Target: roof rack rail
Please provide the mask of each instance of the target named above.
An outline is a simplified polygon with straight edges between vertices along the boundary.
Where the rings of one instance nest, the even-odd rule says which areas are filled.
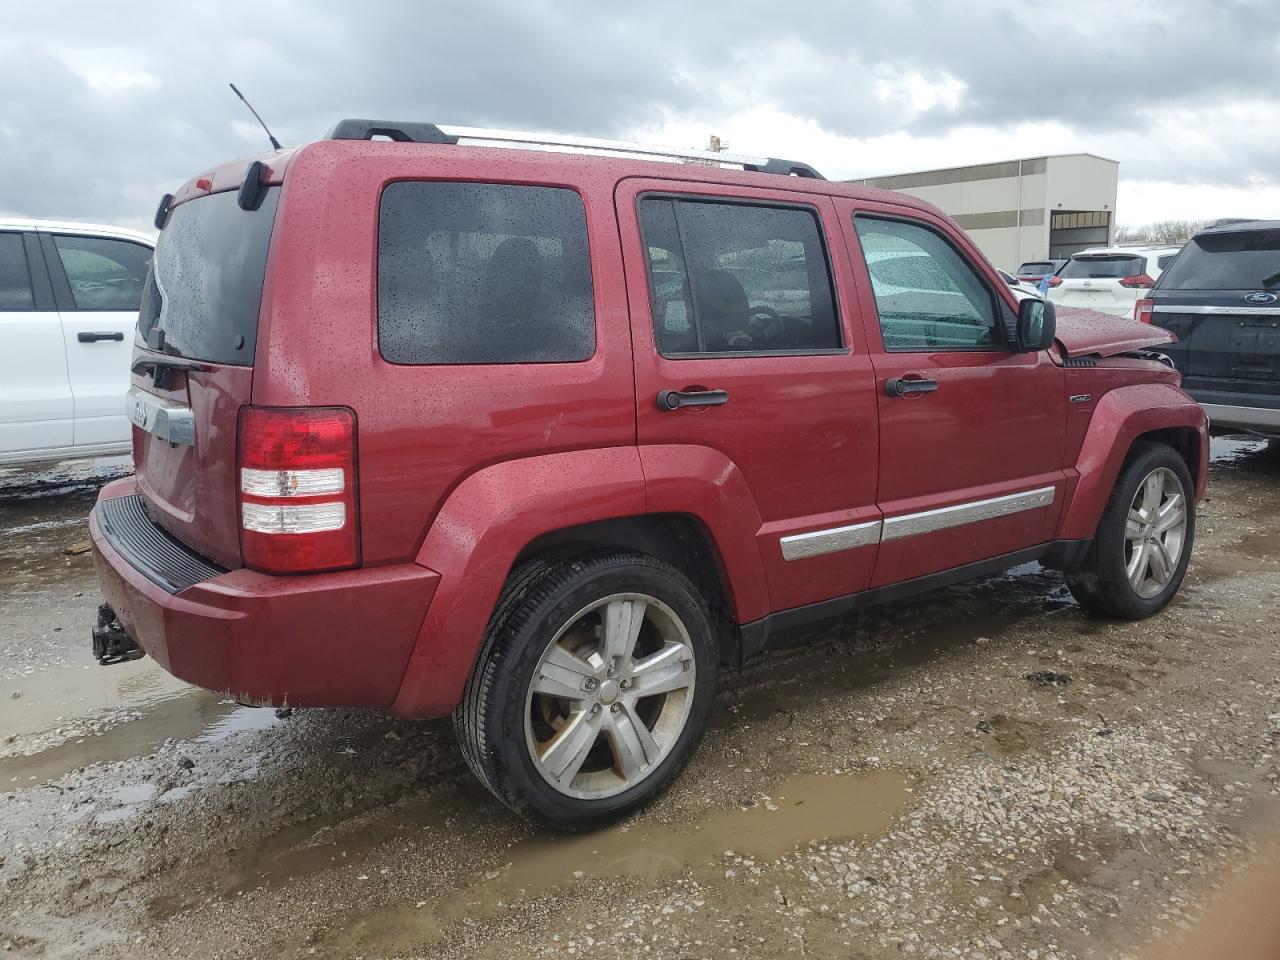
[[[773,158],[695,150],[683,150],[632,142],[427,123],[352,119],[338,121],[325,139],[366,140],[381,136],[399,142],[454,144],[464,141],[473,144],[516,145],[554,148],[561,151],[579,151],[598,154],[628,154],[633,156],[714,165],[733,165],[749,171],[814,179],[825,179],[815,168],[803,162]]]

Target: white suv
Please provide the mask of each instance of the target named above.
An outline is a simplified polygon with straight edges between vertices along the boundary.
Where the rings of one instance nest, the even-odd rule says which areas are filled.
[[[1145,247],[1114,246],[1088,249],[1074,254],[1055,276],[1050,278],[1049,300],[1064,306],[1094,310],[1119,316],[1132,317],[1136,303],[1174,259],[1180,248],[1175,246]]]
[[[125,414],[125,395],[129,386],[134,330],[155,241],[143,233],[115,227],[51,221],[0,219],[0,465],[129,452],[132,428]]]

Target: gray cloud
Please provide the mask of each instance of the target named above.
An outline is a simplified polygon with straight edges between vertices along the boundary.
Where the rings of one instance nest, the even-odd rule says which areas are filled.
[[[597,3],[500,0],[410,6],[389,0],[261,3],[231,0],[175,16],[171,4],[11,4],[0,44],[0,212],[146,223],[159,195],[215,162],[261,149],[265,141],[225,83],[239,83],[286,144],[316,138],[339,117],[362,115],[548,129],[613,137],[666,116],[714,119],[753,104],[767,104],[843,136],[865,138],[898,131],[929,138],[963,127],[1006,128],[1026,120],[1057,121],[1079,131],[1083,150],[1095,135],[1133,145],[1121,168],[1127,177],[1242,184],[1252,177],[1275,183],[1275,138],[1225,124],[1224,148],[1180,154],[1176,144],[1144,141],[1144,134],[1171,135],[1170,117],[1208,117],[1230,105],[1280,100],[1280,75],[1275,71],[1280,5],[1252,0],[1174,0],[1160,6],[1090,2],[1056,5],[911,0],[899,3],[853,4],[830,0],[782,9],[774,2],[691,4],[662,0],[623,7]],[[883,86],[913,75],[928,83],[958,82],[956,99],[926,107],[880,95]]]

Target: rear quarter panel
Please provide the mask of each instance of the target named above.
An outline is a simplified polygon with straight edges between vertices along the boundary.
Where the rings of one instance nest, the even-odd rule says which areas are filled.
[[[505,151],[452,147],[443,152],[416,144],[325,141],[301,148],[288,171],[289,203],[280,210],[280,249],[274,251],[272,294],[259,337],[252,401],[268,405],[343,405],[355,410],[357,421],[363,563],[369,565],[414,558],[442,502],[470,474],[497,463],[559,452],[635,444],[634,393],[626,302],[612,198],[616,178],[593,169],[535,159],[507,157]],[[393,364],[381,359],[377,342],[377,263],[379,199],[385,186],[401,180],[457,180],[562,186],[578,192],[584,199],[590,243],[597,335],[596,355],[581,363],[434,366]]]

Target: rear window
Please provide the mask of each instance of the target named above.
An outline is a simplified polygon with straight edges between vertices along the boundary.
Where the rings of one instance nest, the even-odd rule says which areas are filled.
[[[267,257],[280,188],[269,187],[257,210],[246,211],[239,206],[236,192],[224,192],[181,203],[173,209],[158,241],[141,305],[138,330],[145,342],[158,330],[164,332],[164,353],[221,364],[252,366]]]
[[[1025,263],[1018,269],[1017,274],[1020,276],[1043,276],[1047,274],[1052,275],[1055,270],[1055,264],[1048,262],[1032,262],[1030,263]]]
[[[477,183],[401,182],[386,187],[381,201],[378,262],[378,339],[381,355],[390,362],[406,364],[494,364],[584,361],[596,351],[594,309],[584,203],[578,193],[564,188]]]
[[[1145,271],[1145,262],[1143,258],[1135,256],[1095,256],[1073,258],[1064,265],[1059,275],[1064,279],[1123,278],[1142,275]]]
[[[1161,289],[1238,290],[1280,286],[1280,230],[1201,235],[1190,241],[1160,279]]]

